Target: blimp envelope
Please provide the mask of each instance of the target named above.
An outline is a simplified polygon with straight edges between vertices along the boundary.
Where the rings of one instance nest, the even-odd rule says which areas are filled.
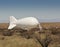
[[[23,29],[27,29],[36,27],[38,24],[40,27],[41,28],[40,24],[36,18],[34,17],[28,17],[16,20],[18,19],[14,18],[16,17],[10,16],[10,23],[8,29],[11,29],[15,27],[16,26],[17,26]]]

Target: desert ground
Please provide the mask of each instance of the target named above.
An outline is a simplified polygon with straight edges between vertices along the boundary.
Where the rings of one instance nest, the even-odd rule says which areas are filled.
[[[37,28],[34,28],[28,31],[26,30],[24,30],[20,28],[14,28],[10,30],[7,29],[9,24],[7,23],[0,23],[0,47],[60,47],[60,23],[58,22],[52,22],[54,23],[50,22],[52,23],[41,23],[42,28],[41,32],[40,30],[37,26]]]

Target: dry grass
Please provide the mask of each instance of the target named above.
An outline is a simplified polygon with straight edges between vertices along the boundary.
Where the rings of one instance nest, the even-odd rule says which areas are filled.
[[[15,28],[11,30],[9,30],[7,29],[8,25],[9,24],[3,23],[1,23],[0,26],[0,47],[60,47],[60,23],[41,23],[41,24],[43,28],[43,30],[39,32],[38,33],[39,29],[38,28],[34,28],[29,31],[23,30],[19,28]]]

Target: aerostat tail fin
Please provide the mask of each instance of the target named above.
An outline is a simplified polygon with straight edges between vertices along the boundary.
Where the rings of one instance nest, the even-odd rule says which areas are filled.
[[[15,17],[11,16],[10,17],[10,21],[8,29],[11,29],[15,27],[16,25],[16,21],[17,21]]]

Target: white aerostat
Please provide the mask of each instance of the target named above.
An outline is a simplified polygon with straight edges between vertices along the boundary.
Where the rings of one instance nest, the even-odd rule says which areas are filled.
[[[15,27],[16,26],[21,28],[24,29],[28,30],[29,29],[36,27],[38,24],[39,26],[39,28],[42,29],[42,26],[41,28],[40,24],[36,18],[32,17],[28,17],[16,20],[18,19],[14,18],[16,17],[10,16],[10,23],[8,29],[11,29]]]

